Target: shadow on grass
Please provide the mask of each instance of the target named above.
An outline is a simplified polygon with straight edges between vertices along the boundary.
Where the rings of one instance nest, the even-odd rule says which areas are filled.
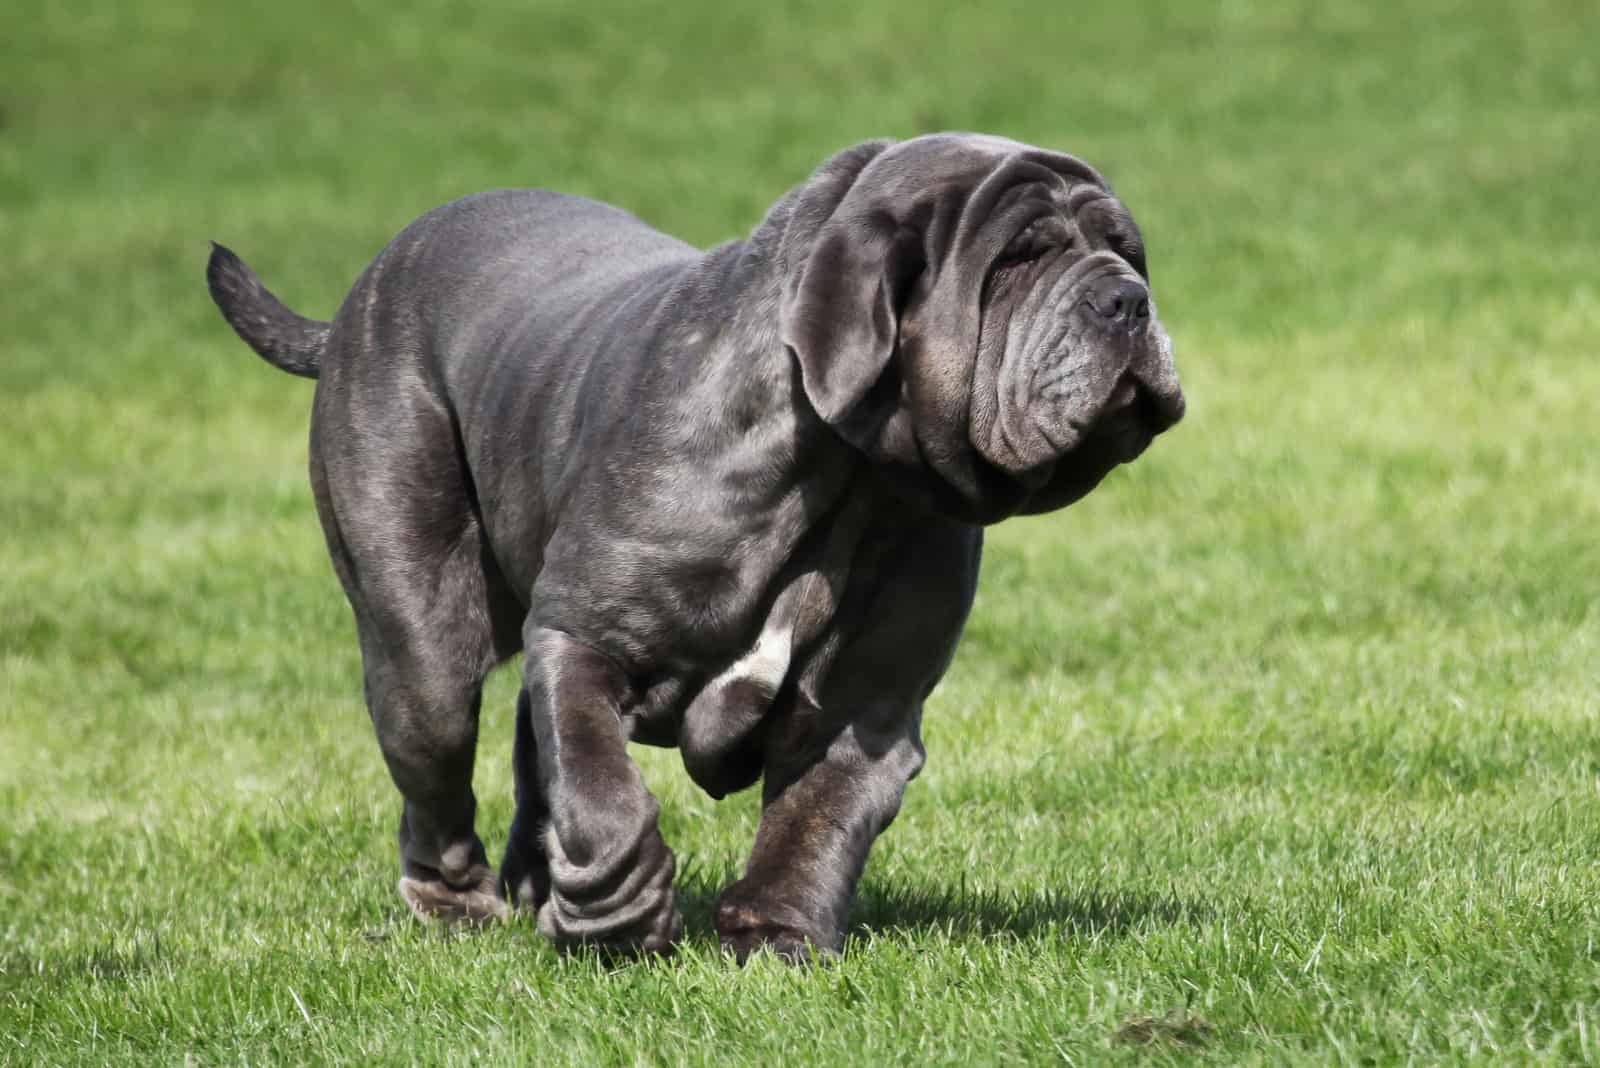
[[[1076,938],[1116,937],[1136,932],[1202,923],[1214,913],[1210,904],[1186,900],[1170,894],[1121,889],[1058,890],[1048,887],[1017,893],[968,886],[963,879],[944,885],[884,883],[870,878],[862,884],[852,905],[848,940],[902,932],[913,935],[936,933],[959,937],[1009,936],[1022,939],[1053,935]],[[677,882],[678,901],[690,938],[715,937],[713,921],[717,895],[733,875],[698,868],[684,873]]]
[[[25,982],[54,982],[83,979],[99,982],[126,982],[171,965],[171,954],[162,945],[159,934],[139,934],[111,937],[95,944],[58,956],[35,958],[10,953],[0,956],[0,991]]]
[[[1096,938],[1200,922],[1211,913],[1209,906],[1169,895],[1117,889],[1065,891],[1047,888],[1015,893],[968,887],[963,880],[947,886],[897,886],[870,882],[862,885],[851,913],[850,937],[897,932],[938,932],[955,936],[1011,935],[1020,939],[1052,934],[1078,938]]]

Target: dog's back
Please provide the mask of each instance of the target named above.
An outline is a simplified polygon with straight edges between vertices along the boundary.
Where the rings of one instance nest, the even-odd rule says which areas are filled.
[[[426,213],[397,235],[377,256],[346,297],[333,323],[310,319],[287,308],[234,252],[215,242],[207,269],[208,286],[214,301],[237,334],[274,367],[305,377],[319,378],[334,329],[371,330],[378,311],[402,318],[407,331],[424,333],[445,360],[471,359],[481,337],[494,337],[541,310],[556,324],[570,324],[574,316],[647,273],[699,256],[697,249],[658,231],[622,209],[585,198],[536,189],[504,189],[469,195]],[[456,328],[469,328],[465,336],[456,336]]]

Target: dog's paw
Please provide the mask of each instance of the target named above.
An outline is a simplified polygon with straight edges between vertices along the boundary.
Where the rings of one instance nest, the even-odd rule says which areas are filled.
[[[830,962],[838,956],[832,951],[818,946],[800,931],[769,924],[747,928],[719,931],[719,940],[723,952],[733,956],[741,967],[753,956],[763,951],[769,952],[784,963],[799,966]]]
[[[536,914],[550,895],[550,878],[549,865],[543,851],[513,840],[508,846],[502,863],[499,880],[500,893],[511,909]]]
[[[565,859],[555,834],[548,835],[547,854],[551,859],[549,895],[538,908],[539,930],[563,950],[589,948],[620,956],[671,953],[684,928],[674,893],[675,858],[653,826],[630,850],[617,851],[613,862],[576,866]]]
[[[596,950],[608,956],[625,957],[671,954],[682,935],[683,923],[670,885],[663,889],[653,889],[641,893],[626,905],[613,911],[599,912],[565,899],[557,888],[541,905],[538,914],[539,929],[563,951]]]
[[[438,870],[413,862],[406,862],[398,887],[401,896],[417,916],[426,920],[483,924],[504,918],[508,912],[507,904],[501,896],[494,871],[485,864],[473,864],[459,881],[448,881]]]
[[[754,955],[765,950],[787,964],[804,965],[830,962],[838,957],[837,949],[796,924],[785,922],[756,905],[739,902],[735,888],[730,888],[718,905],[715,922],[722,950],[735,958],[738,964],[743,965]]]

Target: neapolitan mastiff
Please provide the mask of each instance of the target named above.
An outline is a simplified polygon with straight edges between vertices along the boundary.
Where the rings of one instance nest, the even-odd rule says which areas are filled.
[[[402,805],[400,893],[418,914],[490,919],[511,906],[537,910],[540,929],[558,943],[661,951],[680,937],[673,859],[627,742],[678,747],[690,777],[715,798],[763,781],[763,811],[748,868],[719,898],[715,923],[723,944],[741,959],[764,945],[789,960],[841,949],[848,906],[872,841],[891,821],[922,762],[921,707],[951,658],[975,591],[984,523],[1070,505],[1183,414],[1169,340],[1151,304],[1140,232],[1103,177],[1079,159],[995,137],[947,134],[859,145],[833,157],[774,206],[750,238],[701,252],[606,204],[544,191],[498,191],[467,197],[424,215],[379,253],[328,324],[293,314],[233,254],[217,245],[207,266],[211,294],[236,332],[274,367],[318,380],[311,419],[310,477],[332,559],[356,615],[369,711]],[[482,683],[489,670],[521,649],[525,655],[513,746],[517,808],[498,879],[475,832],[472,777]]]

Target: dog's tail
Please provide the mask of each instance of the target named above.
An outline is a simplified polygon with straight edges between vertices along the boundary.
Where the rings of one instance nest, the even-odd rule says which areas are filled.
[[[210,294],[224,317],[237,334],[270,364],[289,373],[310,378],[318,377],[322,355],[332,324],[299,316],[263,286],[256,274],[229,249],[213,241],[207,268],[207,280]]]

